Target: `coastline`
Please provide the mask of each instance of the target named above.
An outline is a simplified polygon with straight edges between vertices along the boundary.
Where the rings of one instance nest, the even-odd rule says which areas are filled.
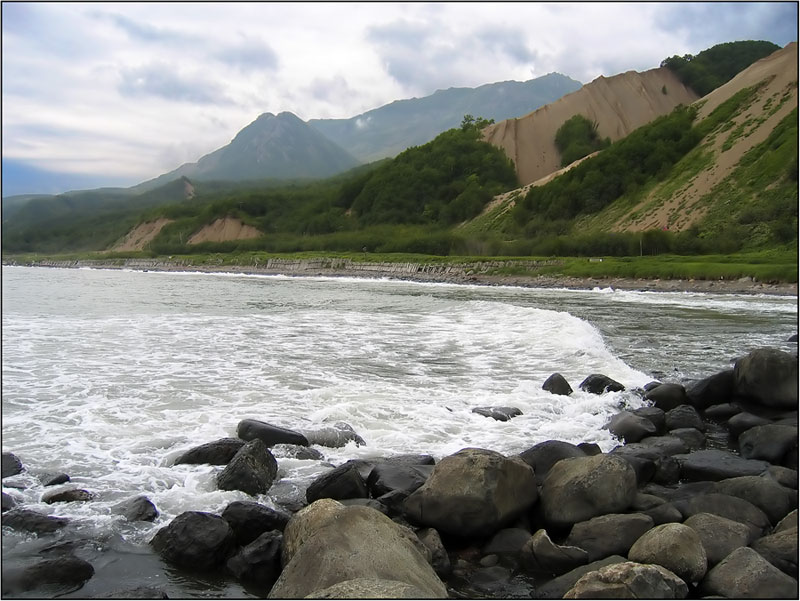
[[[310,259],[306,260],[272,259],[263,265],[223,264],[199,264],[166,259],[81,260],[69,261],[41,261],[22,264],[4,261],[3,265],[16,265],[60,268],[125,269],[144,271],[192,271],[206,273],[229,273],[255,275],[280,275],[296,277],[348,277],[366,279],[380,279],[385,278],[408,281],[467,285],[506,286],[529,288],[592,290],[597,288],[636,291],[794,296],[798,296],[798,283],[766,283],[747,278],[732,280],[699,280],[604,277],[575,277],[571,276],[531,274],[499,275],[493,272],[499,267],[513,264],[534,270],[539,263],[532,261],[504,262],[492,261],[452,264],[356,262],[344,259]]]

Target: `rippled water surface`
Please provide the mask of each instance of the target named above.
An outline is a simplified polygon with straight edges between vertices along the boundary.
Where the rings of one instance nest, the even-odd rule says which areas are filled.
[[[230,501],[248,499],[244,493],[215,490],[214,477],[221,467],[172,465],[174,458],[191,447],[234,434],[239,420],[251,417],[293,429],[314,429],[339,420],[349,423],[368,444],[337,449],[320,448],[328,463],[413,452],[441,457],[472,445],[511,454],[548,439],[596,442],[607,451],[617,443],[602,426],[620,406],[642,404],[632,391],[595,396],[577,390],[586,375],[601,372],[634,389],[656,378],[683,383],[728,368],[735,357],[761,345],[797,350],[785,340],[797,330],[797,300],[786,297],[629,292],[608,290],[578,291],[423,284],[396,281],[3,267],[2,366],[3,450],[17,453],[30,472],[15,478],[26,489],[4,487],[16,500],[44,513],[73,517],[135,543],[145,541],[158,528],[185,510],[221,511]],[[93,502],[44,505],[38,474],[63,472],[97,496]],[[309,481],[327,468],[319,461],[279,458],[279,494],[300,494]],[[110,510],[115,503],[144,492],[162,512],[156,524],[126,525]],[[508,422],[498,422],[470,412],[475,406],[515,406],[524,414]],[[551,373],[560,371],[577,391],[570,397],[553,396],[540,388]],[[259,501],[275,504],[277,495],[264,495]]]

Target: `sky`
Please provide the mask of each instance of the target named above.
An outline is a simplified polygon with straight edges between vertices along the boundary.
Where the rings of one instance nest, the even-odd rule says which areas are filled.
[[[666,56],[696,54],[718,43],[747,39],[768,40],[782,46],[797,39],[797,2],[537,3],[340,3],[336,2],[240,3],[132,3],[2,2],[2,122],[3,194],[54,193],[69,189],[115,185],[127,186],[151,179],[227,144],[236,133],[263,113],[289,111],[306,121],[313,118],[349,118],[399,99],[428,96],[438,89],[476,86],[504,80],[526,81],[555,71],[587,84],[597,77],[656,68]]]

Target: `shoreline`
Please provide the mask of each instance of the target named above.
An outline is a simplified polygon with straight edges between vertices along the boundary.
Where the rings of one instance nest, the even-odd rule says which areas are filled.
[[[606,277],[582,277],[546,275],[498,275],[490,272],[506,262],[491,261],[457,264],[440,264],[357,262],[344,259],[310,259],[306,260],[272,259],[265,265],[244,265],[240,264],[198,265],[178,260],[160,259],[123,259],[115,260],[40,261],[21,264],[3,261],[3,265],[60,268],[127,269],[140,271],[222,273],[253,275],[281,275],[293,277],[347,277],[363,279],[379,279],[384,278],[425,283],[444,283],[460,285],[505,286],[528,288],[588,290],[603,289],[655,292],[675,292],[788,296],[798,296],[798,283],[765,283],[746,278],[735,280],[696,280]],[[542,263],[533,261],[513,262],[533,270]]]

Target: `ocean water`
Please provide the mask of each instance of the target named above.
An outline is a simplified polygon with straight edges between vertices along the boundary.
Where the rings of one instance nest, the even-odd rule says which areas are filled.
[[[19,456],[29,471],[3,481],[4,491],[32,510],[73,519],[94,533],[134,546],[146,543],[156,530],[187,509],[220,512],[232,501],[252,499],[243,492],[216,490],[215,476],[221,467],[173,465],[174,459],[189,448],[235,434],[239,420],[251,418],[302,431],[346,421],[367,443],[335,449],[319,447],[325,461],[301,460],[278,456],[279,480],[259,501],[276,507],[283,499],[300,496],[312,479],[343,460],[425,452],[439,458],[467,447],[482,447],[513,455],[547,439],[598,443],[606,452],[618,443],[602,426],[619,408],[643,405],[634,389],[654,380],[686,383],[730,367],[734,358],[763,345],[796,352],[796,344],[785,341],[798,330],[796,297],[631,292],[610,290],[581,291],[429,284],[385,280],[2,267],[2,448]],[[92,491],[96,499],[87,503],[43,504],[39,475],[69,473],[72,482],[46,491],[78,487]],[[112,510],[115,504],[139,494],[147,494],[161,513],[155,523],[128,524]],[[578,390],[579,382],[592,373],[603,373],[626,385],[627,391],[596,396]],[[522,415],[504,423],[471,412],[477,406],[514,406]],[[576,392],[569,397],[550,395],[540,387],[554,371],[563,374]],[[3,531],[3,556],[30,548],[32,537]],[[244,594],[225,585],[218,589],[218,597]]]

